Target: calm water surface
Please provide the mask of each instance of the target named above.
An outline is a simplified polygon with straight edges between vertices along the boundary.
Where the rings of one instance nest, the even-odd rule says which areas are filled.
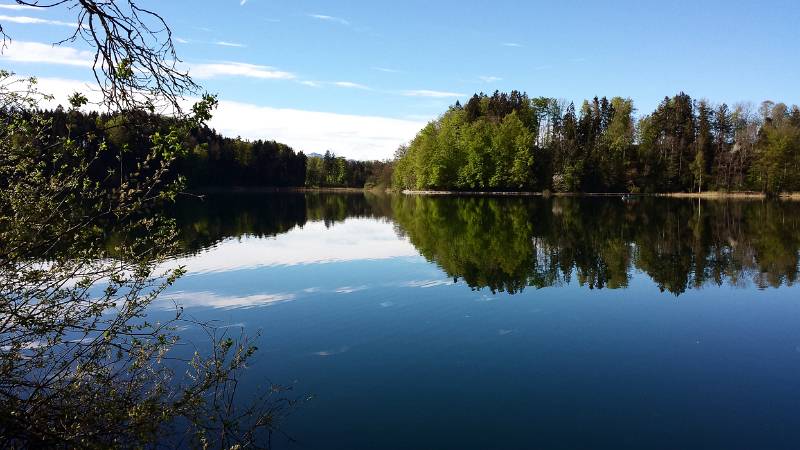
[[[171,291],[193,317],[262,333],[257,361],[246,374],[246,390],[274,383],[292,386],[294,394],[314,395],[286,421],[285,430],[297,443],[280,442],[279,448],[317,449],[502,448],[582,449],[587,448],[713,448],[736,449],[800,448],[800,291],[796,286],[800,240],[800,203],[644,199],[626,202],[618,198],[494,198],[295,194],[237,194],[183,202],[176,209],[186,253],[179,261],[190,271]]]

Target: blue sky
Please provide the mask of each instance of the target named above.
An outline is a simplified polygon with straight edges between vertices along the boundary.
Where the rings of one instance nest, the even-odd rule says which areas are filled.
[[[275,138],[307,151],[335,150],[339,154],[356,158],[384,157],[457,99],[463,101],[477,91],[522,89],[533,96],[550,96],[578,102],[595,95],[632,97],[641,115],[652,110],[663,97],[680,91],[715,102],[760,101],[768,99],[790,103],[800,103],[800,4],[796,1],[628,1],[584,2],[407,0],[402,2],[356,1],[197,0],[139,1],[163,14],[173,29],[179,53],[203,86],[224,100],[216,126],[224,132],[249,138]],[[21,74],[61,80],[91,80],[86,66],[76,63],[82,56],[79,42],[56,51],[32,44],[50,44],[70,33],[71,12],[3,8],[0,0],[0,20],[14,40],[0,64]]]

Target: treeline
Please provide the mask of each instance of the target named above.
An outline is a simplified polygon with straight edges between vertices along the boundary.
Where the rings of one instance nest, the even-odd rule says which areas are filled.
[[[390,186],[392,174],[390,162],[348,160],[328,152],[323,156],[308,156],[282,143],[263,140],[251,141],[223,136],[211,128],[205,126],[189,132],[184,143],[189,152],[180,157],[175,165],[175,173],[185,176],[189,188],[224,187],[350,187]],[[140,112],[130,113],[125,116],[69,110],[60,107],[52,110],[36,111],[37,116],[49,123],[48,134],[35,144],[42,148],[42,155],[46,156],[48,146],[66,137],[77,142],[92,155],[97,155],[98,159],[93,165],[98,179],[118,170],[121,164],[134,164],[150,147],[149,136],[157,132],[166,133],[170,126],[176,124],[176,119],[159,115]],[[0,111],[0,116],[8,115]]]
[[[322,156],[310,157],[307,162],[305,185],[309,187],[389,187],[392,179],[392,163],[388,161],[363,161],[349,160],[343,157],[339,157],[328,151]]]
[[[463,106],[458,102],[438,119],[428,124],[409,145],[398,149],[393,178],[395,187],[402,189],[441,189],[490,191],[513,190],[575,192],[668,192],[722,190],[753,190],[771,193],[800,190],[800,107],[764,101],[757,110],[748,105],[713,105],[704,100],[694,100],[684,93],[665,98],[651,114],[636,119],[632,100],[618,97],[587,100],[577,110],[574,104],[544,97],[530,98],[524,93],[513,91],[509,93],[476,94]]]
[[[304,186],[308,158],[301,152],[296,152],[289,146],[273,141],[248,141],[238,138],[223,137],[213,130],[206,127],[191,133],[189,145],[191,152],[179,163],[177,172],[183,174],[187,179],[191,187],[294,187]]]

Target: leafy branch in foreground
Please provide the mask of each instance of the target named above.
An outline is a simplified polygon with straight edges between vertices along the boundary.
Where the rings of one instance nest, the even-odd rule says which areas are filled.
[[[217,101],[209,96],[194,106],[191,117],[145,137],[150,144],[146,154],[126,159],[125,150],[111,154],[104,142],[94,143],[95,135],[52,139],[49,121],[31,111],[40,96],[30,82],[23,84],[9,72],[0,72],[0,104],[5,105],[0,123],[0,446],[6,448],[52,446],[91,448],[138,447],[190,441],[193,445],[222,447],[267,445],[279,417],[294,405],[293,401],[271,399],[281,391],[273,390],[252,408],[237,413],[233,409],[239,373],[256,350],[246,338],[235,341],[209,324],[189,320],[178,305],[169,319],[151,323],[146,314],[148,307],[185,272],[182,267],[170,267],[169,259],[178,249],[174,222],[147,211],[176,196],[184,180],[170,176],[170,167],[183,152],[182,139],[190,128],[203,125]],[[213,344],[212,354],[181,359],[175,355],[178,325],[205,328]],[[76,94],[71,100],[75,108],[83,105],[86,98]],[[119,164],[113,169],[103,161],[115,157]]]

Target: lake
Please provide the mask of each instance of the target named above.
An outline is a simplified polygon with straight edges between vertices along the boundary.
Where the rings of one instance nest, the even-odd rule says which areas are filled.
[[[189,270],[167,295],[183,304],[192,317],[260,335],[258,356],[242,380],[245,394],[273,383],[292,387],[291,395],[312,396],[287,418],[283,430],[298,442],[276,439],[277,448],[407,449],[476,448],[528,449],[717,448],[725,449],[796,448],[800,445],[800,291],[797,286],[800,239],[800,203],[769,201],[706,201],[659,198],[530,197],[526,198],[392,196],[359,194],[229,194],[182,201],[174,208],[185,254],[177,260]],[[190,341],[195,330],[183,331]]]

